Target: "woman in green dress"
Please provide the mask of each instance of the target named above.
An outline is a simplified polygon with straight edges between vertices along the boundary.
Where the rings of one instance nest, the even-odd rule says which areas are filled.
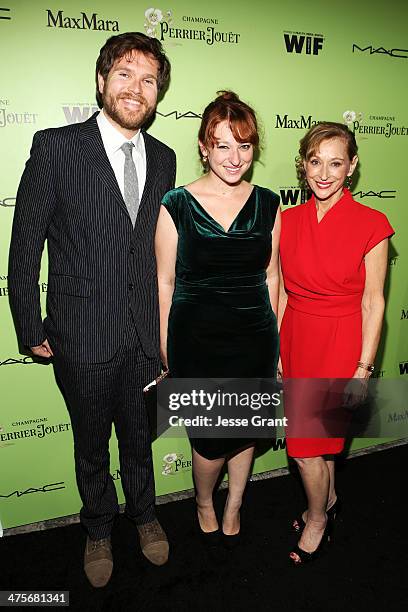
[[[160,312],[161,356],[173,376],[180,378],[275,378],[279,347],[275,313],[278,299],[278,256],[280,225],[279,197],[268,189],[251,184],[243,178],[252,166],[254,152],[260,143],[255,112],[232,92],[219,92],[218,96],[204,111],[198,137],[200,155],[205,171],[203,176],[187,185],[168,192],[163,200],[157,227],[156,242]],[[226,542],[236,541],[240,530],[240,508],[253,457],[254,442],[247,439],[214,438],[190,438],[193,449],[193,473],[196,489],[197,515],[199,527],[204,534],[219,534],[219,525],[213,508],[213,491],[223,465],[227,461],[229,490],[222,521],[222,531]]]

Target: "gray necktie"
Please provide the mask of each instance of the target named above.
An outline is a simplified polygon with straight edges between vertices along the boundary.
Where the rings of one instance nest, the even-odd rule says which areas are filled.
[[[125,156],[124,171],[124,200],[132,222],[134,228],[139,206],[139,194],[138,179],[135,165],[132,156],[132,150],[135,145],[131,142],[125,142],[121,147],[122,150]]]

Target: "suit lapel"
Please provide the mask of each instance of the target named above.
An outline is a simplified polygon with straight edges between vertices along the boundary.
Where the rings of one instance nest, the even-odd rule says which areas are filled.
[[[117,182],[116,178],[107,156],[105,150],[96,119],[97,112],[91,118],[82,124],[80,135],[81,143],[86,160],[91,166],[100,180],[104,183],[123,210],[128,216],[128,212]]]
[[[146,156],[146,180],[142,196],[140,203],[140,207],[146,206],[146,201],[149,195],[152,191],[152,187],[157,178],[159,171],[158,158],[156,148],[153,140],[150,135],[143,131],[143,136],[145,144]]]

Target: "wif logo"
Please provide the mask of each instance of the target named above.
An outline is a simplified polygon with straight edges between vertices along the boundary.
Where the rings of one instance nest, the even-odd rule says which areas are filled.
[[[299,203],[304,203],[311,197],[311,193],[308,189],[292,188],[281,188],[280,191],[281,202],[284,207],[289,205],[293,206]]]
[[[283,34],[287,53],[291,53],[311,55],[318,55],[322,49],[324,39],[321,35],[287,32]]]
[[[401,320],[403,320],[408,319],[408,310],[404,309],[402,309],[401,314]]]
[[[96,112],[100,110],[97,105],[88,104],[67,105],[62,107],[66,122],[68,124],[80,123],[85,121]]]
[[[406,362],[401,362],[399,363],[399,367],[400,375],[408,374],[408,361],[404,361]]]
[[[0,20],[11,20],[10,12],[10,8],[0,8]]]

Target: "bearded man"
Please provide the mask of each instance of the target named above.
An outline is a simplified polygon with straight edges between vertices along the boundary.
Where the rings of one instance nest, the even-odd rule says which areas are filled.
[[[121,480],[126,502],[126,513],[137,526],[142,551],[153,564],[162,565],[168,559],[168,540],[155,515],[155,493],[149,428],[143,400],[143,387],[160,373],[157,282],[154,252],[154,233],[162,196],[175,185],[175,153],[142,129],[155,112],[158,94],[165,86],[170,76],[170,65],[159,41],[134,31],[109,38],[101,50],[96,65],[96,97],[101,110],[85,122],[36,133],[18,191],[9,257],[9,294],[19,342],[36,356],[51,359],[69,411],[73,430],[76,479],[83,506],[80,513],[81,522],[87,533],[84,561],[85,573],[93,586],[102,587],[109,581],[113,566],[110,538],[114,518],[119,509],[115,487],[109,471],[109,443],[113,422],[118,440]],[[47,240],[49,269],[46,319],[42,320],[38,282],[42,252]]]

